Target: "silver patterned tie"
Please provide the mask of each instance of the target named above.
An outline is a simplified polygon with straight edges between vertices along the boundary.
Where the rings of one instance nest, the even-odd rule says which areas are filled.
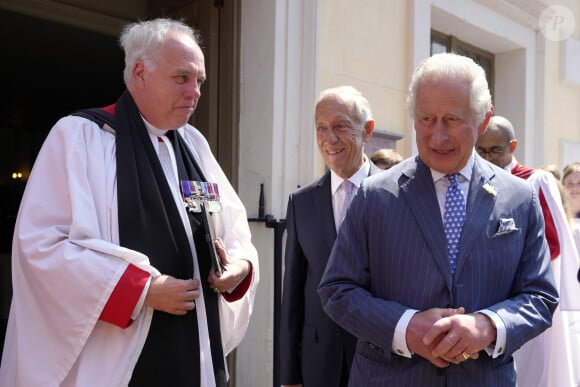
[[[346,179],[341,183],[344,193],[344,200],[342,208],[340,217],[339,224],[340,225],[344,219],[348,208],[353,197],[354,189],[354,185],[350,180]]]

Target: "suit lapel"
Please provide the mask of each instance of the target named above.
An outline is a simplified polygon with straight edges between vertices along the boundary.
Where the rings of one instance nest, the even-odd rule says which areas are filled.
[[[472,178],[469,187],[469,192],[467,202],[467,209],[466,220],[463,227],[457,260],[457,264],[455,272],[455,278],[458,278],[467,259],[469,259],[476,242],[484,233],[488,222],[489,216],[493,208],[496,198],[495,196],[482,187],[486,184],[493,188],[493,178],[495,174],[492,169],[487,166],[485,161],[476,155],[473,169]]]
[[[318,216],[322,221],[322,232],[329,249],[333,247],[337,234],[334,221],[334,215],[332,206],[331,183],[330,171],[328,171],[318,182],[312,193],[316,211]]]
[[[431,173],[428,167],[417,157],[417,164],[412,164],[401,173],[409,179],[402,182],[400,186],[400,192],[402,197],[406,202],[413,215],[427,245],[442,275],[445,279],[447,286],[451,291],[451,280],[443,225]]]

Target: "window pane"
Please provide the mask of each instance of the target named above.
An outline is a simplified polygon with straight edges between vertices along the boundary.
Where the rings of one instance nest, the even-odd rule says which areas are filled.
[[[450,48],[448,36],[442,34],[432,30],[431,33],[431,55],[442,53],[449,52]]]
[[[438,42],[433,41],[431,45],[431,55],[437,54],[440,53],[444,53],[448,51],[447,48],[447,46],[442,44]]]

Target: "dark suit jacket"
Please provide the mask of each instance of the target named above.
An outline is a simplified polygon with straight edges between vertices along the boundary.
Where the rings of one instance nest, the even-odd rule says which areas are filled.
[[[336,237],[331,190],[331,176],[329,171],[317,181],[301,188],[290,195],[287,209],[286,222],[287,235],[280,329],[280,356],[281,384],[302,384],[306,387],[324,386],[329,387],[338,386],[344,362],[349,366],[352,362],[356,342],[353,336],[342,329],[324,313],[317,290],[321,278]],[[371,164],[371,175],[384,171]]]
[[[350,206],[320,285],[319,291],[325,311],[338,323],[358,338],[355,358],[351,369],[350,386],[496,386],[515,386],[516,376],[511,354],[523,344],[550,326],[552,314],[557,305],[558,297],[553,278],[540,206],[529,184],[492,165],[476,155],[467,201],[467,215],[461,238],[455,275],[450,274],[442,221],[430,170],[419,158],[409,159],[380,175],[366,179]],[[478,359],[440,369],[416,355],[409,359],[392,353],[391,349],[395,326],[406,309],[424,310],[435,307],[457,307],[464,306],[467,314],[486,308],[498,314],[507,327],[507,342],[504,354],[493,360],[483,350]],[[514,226],[498,233],[500,219],[514,219]]]

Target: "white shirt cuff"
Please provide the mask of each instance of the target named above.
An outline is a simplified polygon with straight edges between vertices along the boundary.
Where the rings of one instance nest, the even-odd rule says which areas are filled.
[[[135,320],[140,313],[143,306],[152,278],[152,276],[150,276],[147,281],[140,296],[140,297],[137,302],[131,317],[132,320]]]
[[[408,348],[406,341],[406,331],[409,323],[411,319],[419,310],[407,309],[400,318],[396,325],[392,345],[392,351],[397,354],[404,357],[411,358],[413,354]]]
[[[493,358],[497,358],[499,356],[504,354],[507,337],[506,327],[501,318],[495,312],[485,309],[478,312],[484,314],[491,319],[492,323],[495,327],[497,332],[496,338],[495,345],[492,343],[490,347],[486,348],[486,352]]]

